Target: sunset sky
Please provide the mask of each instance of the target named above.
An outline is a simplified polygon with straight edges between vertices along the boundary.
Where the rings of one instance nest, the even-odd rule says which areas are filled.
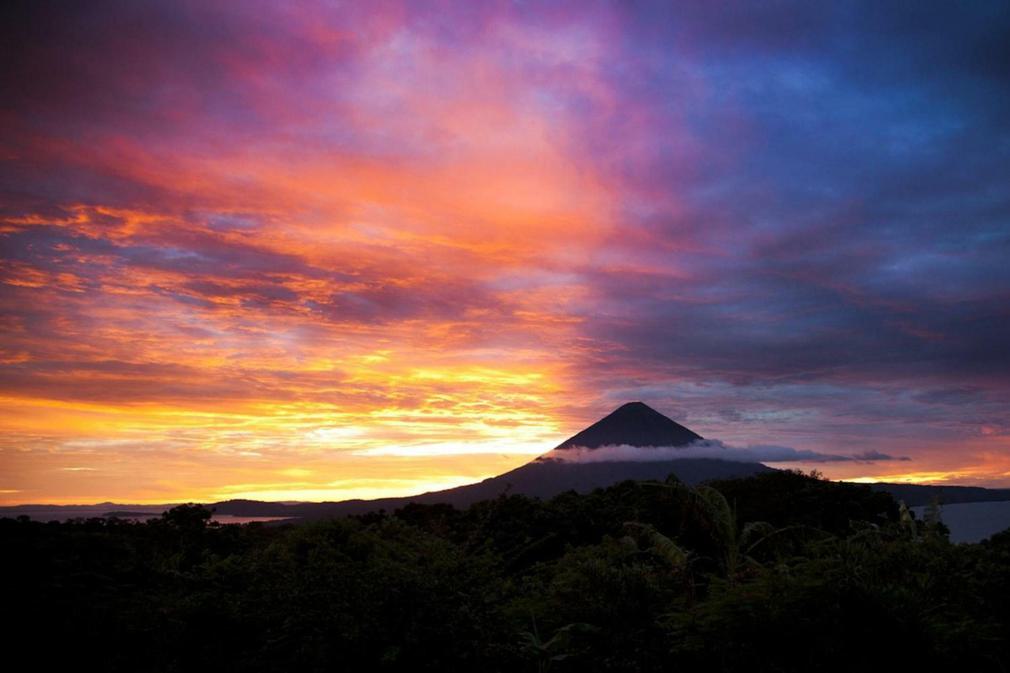
[[[844,477],[1010,486],[1010,8],[1006,3],[884,3],[324,2],[124,2],[4,2],[0,22],[4,51],[0,83],[0,504],[216,500],[234,497],[316,500],[408,494],[475,481],[525,463],[627,400],[642,400],[701,434],[733,447],[770,446],[862,459],[779,464]]]

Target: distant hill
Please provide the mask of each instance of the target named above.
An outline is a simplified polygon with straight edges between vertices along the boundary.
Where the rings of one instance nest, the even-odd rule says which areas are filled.
[[[406,497],[314,503],[284,503],[237,499],[207,504],[218,514],[249,517],[282,517],[310,519],[361,514],[381,510],[392,511],[411,503],[427,504],[448,503],[459,508],[506,493],[519,493],[545,499],[570,490],[583,493],[626,480],[660,480],[672,473],[689,484],[747,476],[776,471],[761,464],[732,462],[713,459],[682,459],[673,461],[639,462],[562,463],[555,461],[534,461],[507,473],[470,485]],[[980,487],[879,483],[869,485],[873,490],[888,493],[912,507],[928,505],[935,496],[942,505],[964,503],[1010,501],[1010,489],[988,489]],[[61,520],[78,517],[119,516],[159,513],[170,508],[175,504],[133,506],[110,503],[97,505],[75,506],[30,505],[0,507],[0,517],[28,516],[40,520]]]
[[[474,484],[412,496],[371,500],[352,500],[337,502],[282,504],[243,500],[231,500],[212,505],[217,513],[241,516],[281,516],[307,518],[354,515],[381,510],[391,511],[411,503],[427,504],[446,503],[460,508],[504,494],[519,494],[546,499],[567,491],[586,492],[627,480],[662,480],[672,473],[686,483],[695,484],[704,481],[748,476],[773,470],[761,464],[708,459],[684,459],[662,461],[571,463],[556,461],[533,461],[511,471]]]
[[[941,505],[974,502],[1010,501],[1010,489],[990,489],[981,487],[942,485],[875,483],[870,485],[872,489],[889,493],[896,499],[903,501],[910,507],[930,504],[935,497]]]

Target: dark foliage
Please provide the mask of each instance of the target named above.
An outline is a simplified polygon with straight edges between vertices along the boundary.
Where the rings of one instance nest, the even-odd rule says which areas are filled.
[[[776,473],[693,488],[677,482],[627,482],[584,495],[566,493],[546,502],[519,496],[503,497],[459,510],[447,505],[411,505],[395,512],[297,525],[217,526],[200,506],[181,506],[148,523],[95,519],[62,524],[0,519],[7,614],[14,618],[8,635],[8,659],[30,661],[38,671],[70,667],[109,671],[670,671],[785,671],[1006,670],[1010,662],[1010,532],[978,545],[951,545],[938,522],[914,521],[887,494],[795,473]]]

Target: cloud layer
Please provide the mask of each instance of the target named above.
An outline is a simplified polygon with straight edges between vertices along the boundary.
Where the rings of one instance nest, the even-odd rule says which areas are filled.
[[[701,3],[416,3],[132,2],[101,0],[80,6],[34,1],[4,3],[0,25],[6,58],[0,77],[0,469],[0,494],[9,501],[175,500],[237,494],[405,494],[513,467],[629,400],[643,400],[701,432],[733,444],[802,446],[817,455],[909,455],[923,478],[1010,484],[1010,190],[1009,14],[1005,3],[749,3],[729,8]],[[823,466],[834,477],[892,476],[901,462],[838,461]]]
[[[755,445],[744,447],[731,446],[717,440],[698,440],[686,446],[654,447],[644,447],[624,445],[611,445],[594,448],[574,447],[552,451],[544,455],[542,459],[581,463],[606,462],[655,462],[682,459],[710,458],[738,462],[782,463],[798,463],[802,464],[855,462],[862,463],[874,463],[882,461],[910,461],[908,456],[894,456],[873,450],[867,450],[851,454],[828,454],[782,446]]]

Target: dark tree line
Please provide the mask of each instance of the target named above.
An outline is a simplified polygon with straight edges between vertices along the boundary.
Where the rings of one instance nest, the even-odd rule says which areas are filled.
[[[411,505],[395,512],[293,525],[220,526],[210,522],[210,512],[196,505],[178,507],[147,523],[94,519],[59,524],[0,519],[6,612],[15,625],[6,629],[8,660],[24,655],[37,671],[70,667],[109,671],[757,671],[1006,671],[1010,660],[1010,532],[978,545],[951,545],[940,521],[917,521],[887,494],[795,473],[780,472],[692,488],[677,482],[627,482],[584,495],[567,493],[545,502],[512,495],[458,510],[448,506]]]

